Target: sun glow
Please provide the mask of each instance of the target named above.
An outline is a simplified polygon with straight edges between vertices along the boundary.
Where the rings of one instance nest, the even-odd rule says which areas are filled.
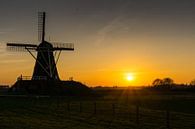
[[[126,80],[129,81],[133,81],[135,78],[133,74],[131,73],[127,73],[126,76]]]

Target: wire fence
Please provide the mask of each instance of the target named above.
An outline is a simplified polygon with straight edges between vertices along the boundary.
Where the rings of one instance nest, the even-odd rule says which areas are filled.
[[[174,112],[169,110],[153,110],[141,107],[141,106],[128,103],[123,103],[111,101],[69,101],[58,98],[54,100],[43,99],[36,97],[38,98],[30,98],[20,103],[15,103],[15,105],[5,107],[3,108],[8,108],[9,112],[8,114],[5,114],[2,107],[1,108],[0,118],[7,117],[9,117],[9,119],[17,117],[21,117],[24,119],[28,119],[28,118],[32,119],[38,115],[42,120],[42,124],[39,125],[40,127],[45,124],[43,123],[48,120],[50,125],[55,129],[54,124],[57,128],[61,127],[65,129],[79,129],[81,128],[86,129],[91,128],[96,129],[138,129],[136,128],[143,129],[191,129],[195,128],[195,114],[191,114]],[[0,123],[2,123],[1,118]]]

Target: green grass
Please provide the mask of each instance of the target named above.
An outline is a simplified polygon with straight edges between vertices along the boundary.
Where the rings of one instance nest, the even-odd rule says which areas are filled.
[[[159,95],[155,94],[145,95],[138,95],[122,93],[115,96],[111,94],[102,98],[97,99],[67,98],[68,97],[60,98],[57,97],[53,98],[47,98],[25,97],[0,97],[0,129],[134,129],[138,128],[145,129],[166,129],[166,110],[170,110],[170,126],[174,129],[191,129],[195,128],[195,95]],[[137,124],[136,117],[136,106],[134,105],[139,105],[139,125]],[[96,115],[95,113],[94,104],[96,101]],[[113,112],[113,103],[115,108]]]

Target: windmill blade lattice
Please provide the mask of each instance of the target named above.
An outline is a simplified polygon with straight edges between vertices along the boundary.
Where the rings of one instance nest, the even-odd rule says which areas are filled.
[[[37,47],[37,45],[35,44],[19,43],[7,43],[7,50],[12,51],[26,51],[27,49],[36,51]]]
[[[57,50],[66,50],[73,51],[74,49],[74,44],[72,43],[62,43],[52,42],[53,47],[54,51]]]
[[[38,12],[38,41],[43,41],[45,37],[45,23],[46,13],[44,12]]]

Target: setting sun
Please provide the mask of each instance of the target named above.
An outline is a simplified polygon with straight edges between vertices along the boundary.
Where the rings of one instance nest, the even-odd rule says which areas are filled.
[[[131,73],[127,73],[126,78],[127,81],[133,81],[134,79],[134,75]]]

